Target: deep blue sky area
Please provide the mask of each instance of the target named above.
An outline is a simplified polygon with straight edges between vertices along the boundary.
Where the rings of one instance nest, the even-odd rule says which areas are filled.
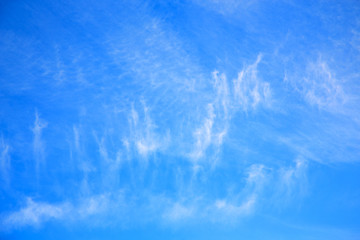
[[[360,240],[360,6],[359,1],[227,0],[141,1],[15,1],[0,1],[0,239],[277,239],[339,239]]]

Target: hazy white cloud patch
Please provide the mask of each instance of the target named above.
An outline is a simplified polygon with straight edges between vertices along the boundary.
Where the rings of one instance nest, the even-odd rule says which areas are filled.
[[[232,15],[235,13],[241,12],[243,15],[252,4],[256,2],[256,0],[245,1],[241,0],[208,0],[204,1],[200,0],[194,0],[195,3],[199,4],[199,5],[224,15]]]
[[[82,200],[77,208],[77,214],[78,212],[80,218],[85,218],[89,216],[103,213],[109,210],[110,205],[111,207],[111,202],[108,195],[104,194],[99,195],[91,196]]]
[[[228,85],[228,81],[226,76],[224,73],[220,75],[218,71],[213,71],[215,72],[212,72],[213,83],[213,87],[215,92],[215,98],[214,103],[217,107],[219,112],[221,113],[224,120],[228,120],[229,116],[229,111],[232,109],[228,109],[231,107],[231,93]]]
[[[300,200],[307,192],[307,161],[300,157],[295,160],[293,165],[289,166],[285,166],[278,168],[269,168],[262,164],[253,164],[246,169],[245,173],[246,175],[245,184],[242,189],[236,192],[232,191],[224,198],[217,199],[214,205],[219,217],[226,216],[234,220],[248,215],[260,210],[260,209],[268,206],[272,207],[274,206],[282,208],[290,203],[293,199]]]
[[[185,220],[194,217],[194,215],[196,211],[196,207],[194,206],[187,206],[178,202],[176,202],[167,209],[163,215],[163,218],[174,222],[182,220]]]
[[[74,140],[75,147],[76,151],[80,152],[80,137],[79,128],[75,126],[73,126]]]
[[[247,169],[246,174],[247,172],[246,184],[246,188],[250,189],[254,192],[260,191],[264,184],[265,184],[267,176],[267,170],[265,166],[261,164],[253,164]]]
[[[227,76],[224,74],[219,75],[219,72],[215,71],[212,73],[214,81],[215,79],[214,88],[216,93],[215,102],[222,105],[222,107],[224,114],[224,118],[229,119],[233,113],[240,110],[247,112],[250,110],[255,110],[261,105],[268,107],[271,105],[272,99],[272,95],[270,83],[262,80],[258,75],[258,66],[262,59],[262,54],[259,53],[254,63],[244,66],[242,70],[238,74],[237,78],[232,80],[231,84],[228,83]]]
[[[208,104],[208,114],[207,118],[204,119],[203,125],[194,131],[195,144],[194,149],[191,153],[190,156],[192,158],[196,161],[204,156],[206,150],[212,142],[213,140],[213,132],[214,118],[216,117],[214,113],[214,108],[212,104]]]
[[[312,214],[325,224],[330,222],[321,213],[338,217],[342,225],[356,226],[351,222],[359,208],[359,192],[356,184],[360,152],[359,69],[360,34],[356,24],[359,9],[352,9],[354,4],[332,3],[293,4],[289,1],[275,1],[275,5],[259,0],[191,0],[185,4],[180,1],[150,1],[134,0],[115,3],[99,1],[91,5],[83,2],[65,3],[7,4],[3,21],[11,24],[1,24],[4,46],[0,48],[3,58],[0,62],[1,79],[0,98],[1,105],[0,116],[0,236],[9,229],[9,237],[33,234],[52,235],[54,229],[64,234],[81,231],[86,235],[135,233],[140,229],[167,233],[173,227],[181,231],[192,229],[190,235],[203,234],[196,227],[210,227],[210,233],[229,232],[228,236],[256,238],[263,234],[260,229],[279,235],[271,227],[283,230],[272,218],[279,218],[285,222],[293,220],[294,213],[299,215],[298,221],[306,222]],[[280,237],[286,238],[289,229],[285,228]],[[323,200],[329,200],[328,204],[322,206]],[[40,107],[35,112],[34,103]]]
[[[323,57],[318,57],[317,60],[306,61],[305,66],[300,68],[304,71],[300,73],[299,70],[287,73],[284,82],[293,89],[294,94],[290,96],[293,109],[288,109],[288,111],[294,111],[302,123],[297,126],[302,126],[293,131],[286,137],[280,137],[280,141],[284,143],[294,150],[299,155],[309,160],[313,160],[324,164],[335,162],[358,161],[353,152],[347,150],[352,149],[358,152],[358,134],[359,130],[357,121],[359,109],[358,108],[359,104],[356,95],[357,88],[353,81],[353,77],[349,73],[344,71],[344,67],[340,64],[334,63],[333,59],[327,59]],[[343,63],[348,68],[348,64]]]
[[[162,217],[166,222],[167,224],[188,223],[192,221],[201,222],[208,222],[225,223],[234,222],[252,213],[256,210],[255,205],[257,198],[256,194],[252,194],[244,196],[237,195],[235,196],[229,196],[220,199],[204,198],[188,199],[184,202],[180,202],[176,200],[168,200],[165,205],[160,211],[163,211]]]
[[[146,158],[151,154],[156,152],[165,150],[168,146],[170,142],[170,132],[166,131],[159,134],[157,125],[155,124],[150,116],[150,110],[143,101],[143,111],[142,116],[137,112],[133,105],[129,116],[130,130],[130,134],[129,138],[123,140],[123,142],[128,149],[131,142],[133,147],[138,154],[144,158]]]
[[[260,105],[267,106],[271,106],[271,91],[270,84],[261,80],[260,79],[257,74],[258,65],[261,60],[261,54],[259,54],[256,60],[253,64],[244,67],[244,69],[239,73],[237,78],[232,81],[230,85],[227,76],[223,73],[221,74],[217,71],[212,72],[213,85],[213,100],[206,105],[206,117],[204,117],[202,122],[193,132],[194,143],[193,148],[189,155],[190,159],[197,165],[201,159],[208,157],[207,152],[211,152],[212,164],[216,163],[222,145],[231,125],[232,116],[237,112],[247,112],[251,110],[256,110]]]
[[[215,205],[216,211],[220,212],[220,219],[225,220],[222,218],[226,217],[228,221],[236,219],[236,218],[245,216],[253,212],[255,207],[256,199],[256,195],[251,195],[246,199],[242,202],[238,203],[233,203],[226,200],[217,200],[214,205]]]
[[[354,48],[358,51],[360,52],[360,32],[356,30],[352,30],[352,34],[353,36],[350,42],[350,43],[353,47]]]
[[[55,72],[54,77],[58,84],[61,84],[65,79],[65,74],[64,65],[60,57],[60,50],[58,46],[55,46],[55,64],[56,74]]]
[[[136,8],[137,13],[142,15],[134,15],[136,24],[127,22],[120,25],[118,34],[114,34],[109,40],[109,53],[113,57],[115,62],[123,68],[125,62],[124,74],[128,74],[135,75],[138,81],[134,83],[146,88],[146,92],[155,92],[160,89],[174,95],[171,97],[180,97],[178,93],[186,94],[195,90],[198,85],[201,85],[202,73],[195,59],[192,59],[189,55],[185,44],[178,38],[178,34],[175,32],[161,19],[153,17],[147,12],[146,5]],[[125,33],[128,37],[124,38]]]
[[[79,192],[83,195],[89,195],[91,191],[90,190],[89,177],[90,179],[92,174],[98,171],[96,163],[89,157],[84,149],[86,141],[87,140],[83,130],[83,126],[79,125],[78,126],[74,125],[73,128],[73,145],[75,150],[74,153],[74,159],[70,159],[73,161],[72,163],[79,172],[78,173],[81,177],[80,188]],[[111,165],[112,161],[108,158],[106,150],[103,143],[95,136],[99,149],[100,155],[104,161],[100,162]]]
[[[268,181],[271,180],[271,170],[260,164],[253,164],[245,170],[244,184],[236,184],[233,186],[230,185],[226,187],[230,187],[225,195],[221,197],[213,196],[201,191],[200,188],[193,186],[187,186],[191,188],[190,193],[180,193],[175,199],[164,197],[156,200],[156,205],[161,201],[159,211],[163,211],[162,218],[170,223],[188,223],[193,221],[200,222],[229,223],[234,223],[257,211],[257,205],[262,204],[261,200],[264,195],[264,188],[268,186]]]
[[[240,106],[242,110],[247,111],[250,109],[254,110],[259,104],[270,105],[271,103],[271,91],[269,82],[264,82],[260,80],[257,74],[257,68],[262,58],[261,54],[259,54],[255,62],[250,65],[245,67],[242,71],[238,73],[238,77],[233,80],[234,92],[234,104]]]
[[[243,218],[257,211],[260,206],[265,203],[264,196],[286,198],[292,198],[302,191],[302,186],[306,177],[306,161],[298,159],[292,167],[282,168],[278,171],[274,171],[261,164],[254,164],[248,167],[245,171],[244,185],[236,187],[235,191],[231,190],[226,196],[219,198],[210,196],[196,188],[192,189],[192,194],[181,194],[176,197],[172,198],[166,195],[160,195],[150,192],[144,195],[144,191],[140,191],[141,201],[135,200],[140,197],[121,191],[116,191],[100,194],[91,194],[78,200],[66,201],[57,204],[53,204],[41,202],[35,202],[29,197],[25,206],[19,210],[8,214],[2,221],[4,226],[11,229],[26,226],[32,226],[39,227],[44,223],[53,220],[57,220],[65,223],[91,220],[92,224],[106,225],[111,224],[109,221],[103,222],[101,219],[111,216],[112,222],[121,222],[126,220],[137,221],[136,216],[141,215],[144,222],[156,219],[162,221],[166,224],[172,224],[187,223],[195,220],[199,222],[234,223]],[[267,187],[273,189],[274,182],[268,180],[274,180],[280,190],[275,190],[275,196],[268,196],[265,190]],[[124,214],[134,214],[135,220],[131,215],[127,217],[121,216]],[[270,176],[276,174],[276,176]]]
[[[287,73],[284,78],[284,82],[293,87],[293,89],[299,93],[307,103],[320,109],[332,112],[342,112],[346,103],[350,100],[348,95],[343,86],[345,79],[342,79],[337,76],[335,70],[330,67],[326,61],[320,57],[315,61],[309,61],[304,68],[302,73]]]
[[[308,143],[309,141],[312,145],[315,140],[316,139],[311,139],[311,137],[304,136],[300,135],[302,136],[284,137],[279,137],[278,141],[282,144],[284,144],[295,151],[296,151],[296,153],[306,158],[306,159],[310,159],[316,161],[320,163],[324,163],[324,160],[312,152],[308,145],[310,143]],[[307,137],[308,139],[305,138]]]
[[[329,67],[326,62],[320,59],[316,62],[313,62],[308,65],[307,70],[307,74],[304,78],[303,89],[303,93],[305,98],[307,102],[320,108],[331,110],[335,110],[340,107],[346,102],[347,98],[340,81],[336,78],[335,74]]]
[[[300,157],[295,160],[294,165],[286,168],[281,168],[279,172],[279,183],[278,190],[280,194],[282,199],[288,201],[297,196],[301,196],[306,193],[307,179],[307,165],[308,167],[307,161]]]
[[[85,221],[92,216],[96,216],[100,219],[106,214],[114,215],[113,221],[123,218],[120,216],[118,217],[114,216],[127,206],[123,199],[123,194],[120,192],[114,192],[112,193],[107,193],[90,196],[71,201],[65,201],[58,203],[36,202],[31,198],[27,198],[25,206],[2,217],[1,221],[4,228],[9,230],[28,226],[36,227],[40,227],[48,221],[58,221],[66,224],[74,222]],[[108,222],[104,222],[98,221],[97,224],[108,224]]]
[[[34,202],[30,197],[27,200],[26,206],[18,211],[13,212],[5,218],[3,222],[4,226],[11,228],[23,227],[24,226],[32,226],[39,227],[43,222],[48,221],[54,219],[60,219],[67,215],[71,207],[68,203],[64,203],[56,205],[40,202]]]
[[[208,157],[207,152],[211,150],[212,156],[210,163],[212,164],[216,163],[218,156],[223,140],[227,133],[228,129],[229,121],[227,112],[226,108],[229,106],[221,104],[219,109],[219,102],[216,101],[207,105],[207,116],[203,120],[201,125],[193,131],[193,135],[194,143],[193,147],[189,155],[194,164],[198,164],[201,159]],[[210,158],[207,159],[210,160]]]
[[[123,161],[122,147],[110,152],[111,146],[107,146],[106,135],[99,139],[95,136],[98,146],[98,150],[100,155],[101,161],[99,165],[100,167],[99,171],[101,172],[102,176],[102,185],[104,189],[114,189],[118,187],[119,181],[120,172]]]
[[[207,207],[207,210],[211,212],[211,216],[212,221],[219,222],[223,222],[227,223],[236,221],[256,211],[256,205],[262,203],[259,203],[259,196],[263,195],[263,190],[266,185],[269,179],[269,174],[265,166],[260,164],[253,164],[246,169],[245,173],[246,177],[245,180],[245,184],[242,189],[238,189],[237,191],[231,191],[223,198],[216,199],[214,202]]]
[[[96,140],[97,140],[98,148],[100,155],[102,159],[107,164],[111,166],[111,168],[113,168],[117,169],[119,166],[121,162],[121,152],[119,149],[114,155],[116,156],[110,156],[108,149],[106,145],[106,137],[104,136],[100,139],[99,140],[97,136],[95,136]]]
[[[34,126],[32,129],[34,137],[33,144],[33,149],[35,158],[36,170],[38,173],[41,164],[44,164],[45,158],[45,144],[43,141],[42,137],[42,133],[43,129],[47,127],[47,122],[40,118],[38,113],[36,110],[35,115],[35,119]]]
[[[0,141],[0,159],[1,177],[5,184],[8,184],[10,180],[10,176],[9,176],[11,168],[11,164],[10,151],[10,146],[6,143],[5,142],[3,138],[1,138]]]

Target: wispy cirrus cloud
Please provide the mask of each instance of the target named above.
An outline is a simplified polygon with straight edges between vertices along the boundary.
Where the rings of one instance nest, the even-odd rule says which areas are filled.
[[[234,102],[235,106],[239,105],[242,110],[247,111],[250,109],[254,110],[260,104],[267,106],[271,105],[271,100],[272,100],[270,84],[267,82],[261,81],[257,75],[257,68],[262,58],[262,54],[258,54],[256,61],[253,64],[246,66],[242,71],[238,73],[238,78],[233,80],[234,88]]]
[[[141,156],[146,159],[150,154],[163,150],[167,148],[170,142],[170,132],[165,130],[165,133],[161,134],[156,131],[157,127],[150,116],[150,108],[146,106],[145,102],[143,102],[143,111],[141,115],[135,110],[134,106],[132,106],[129,116],[130,133],[129,137],[124,139],[127,146],[131,143],[134,150]]]
[[[142,222],[151,220],[162,221],[166,224],[180,224],[193,221],[202,222],[233,223],[257,211],[264,205],[268,205],[268,202],[264,202],[264,196],[267,196],[267,200],[274,198],[295,198],[306,182],[306,161],[297,159],[295,166],[284,167],[277,171],[271,169],[262,164],[253,164],[245,170],[245,182],[221,198],[209,195],[197,188],[193,188],[190,192],[174,196],[161,195],[141,190],[134,193],[118,190],[98,194],[92,193],[82,197],[58,203],[36,202],[28,197],[25,206],[4,216],[2,223],[8,229],[12,229],[27,226],[40,227],[48,221],[58,221],[62,223],[86,221],[94,216],[97,220],[110,215],[113,223],[125,221],[124,213],[130,214],[126,221],[137,221],[136,216],[142,213]],[[107,220],[93,222],[92,224],[106,225],[111,223]],[[279,188],[273,189],[274,182]],[[269,196],[268,186],[272,189]]]
[[[220,122],[225,125],[220,131],[214,125],[214,122],[217,117],[214,112],[214,108],[213,104],[209,104],[207,109],[208,115],[204,120],[203,124],[195,130],[193,134],[195,139],[194,148],[190,154],[190,158],[196,162],[200,159],[204,157],[209,146],[213,145],[217,147],[221,146],[223,136],[226,134],[226,123]],[[215,124],[219,124],[217,121]]]
[[[9,144],[8,144],[4,141],[3,137],[1,137],[0,142],[0,161],[1,175],[3,182],[4,180],[5,185],[9,184],[10,180],[10,176],[9,176],[11,168],[10,148]]]
[[[118,213],[122,208],[126,210],[126,204],[123,200],[121,192],[115,192],[111,193],[95,194],[94,195],[77,199],[63,201],[56,203],[51,203],[43,201],[36,201],[30,197],[26,198],[26,202],[23,207],[18,210],[3,215],[0,221],[3,227],[3,230],[10,230],[29,226],[39,228],[44,224],[50,221],[56,221],[62,223],[68,223],[85,221],[92,216],[96,216],[100,217],[107,214],[113,214]],[[121,216],[117,219],[123,218]]]
[[[185,45],[178,36],[178,33],[174,31],[162,20],[152,15],[144,4],[137,6],[134,22],[131,18],[125,23],[117,22],[119,31],[112,35],[108,38],[109,54],[113,57],[113,61],[120,66],[123,70],[122,76],[130,75],[135,76],[134,84],[139,86],[144,92],[152,92],[158,95],[158,89],[162,92],[172,93],[174,98],[183,98],[178,93],[186,95],[194,91],[198,87],[203,85],[204,77],[201,68],[196,60],[190,57]],[[124,33],[128,35],[128,38],[123,38]]]
[[[217,70],[212,73],[213,87],[213,100],[206,105],[206,110],[207,116],[203,118],[202,124],[193,131],[194,142],[194,146],[189,156],[194,162],[196,164],[205,156],[208,149],[213,148],[216,156],[219,152],[224,139],[231,125],[231,118],[238,112],[247,112],[256,110],[259,106],[263,106],[267,107],[271,105],[272,98],[270,84],[260,79],[257,74],[257,69],[262,57],[259,53],[255,62],[249,65],[245,65],[243,69],[238,73],[238,77],[231,82],[229,81],[224,73],[220,74]]]
[[[167,220],[174,222],[179,221],[186,220],[190,218],[193,218],[196,213],[197,215],[196,208],[198,206],[190,205],[187,206],[187,205],[177,202],[175,202],[175,203],[165,210],[162,217]]]
[[[294,165],[280,168],[278,171],[278,185],[276,186],[276,190],[274,196],[275,200],[273,201],[277,204],[288,204],[291,200],[296,199],[303,197],[306,193],[308,184],[307,179],[307,173],[308,163],[303,157],[299,157],[294,160]]]
[[[256,0],[247,1],[237,0],[208,0],[206,1],[194,0],[194,2],[204,7],[212,10],[224,15],[231,15],[235,13],[240,11],[243,14],[252,4],[256,2]]]
[[[255,203],[256,203],[256,197],[255,195],[251,195],[245,200],[239,204],[240,203],[235,203],[229,202],[226,200],[217,200],[214,205],[215,205],[216,211],[220,212],[220,216],[216,217],[220,217],[221,221],[224,221],[224,217],[227,218],[227,222],[243,216],[245,216],[249,214],[253,211]]]
[[[337,108],[341,108],[346,101],[347,97],[344,91],[340,82],[336,77],[329,67],[326,62],[319,59],[318,61],[310,63],[307,68],[307,75],[304,79],[303,86],[302,90],[306,101],[311,104],[323,109],[336,111]]]
[[[78,125],[74,125],[72,130],[73,138],[74,153],[74,159],[75,160],[70,163],[75,165],[75,169],[80,171],[81,181],[80,186],[80,190],[81,194],[86,195],[90,195],[89,176],[90,174],[96,171],[96,168],[93,163],[89,159],[84,150],[84,146],[86,138],[85,135],[82,130],[82,127]],[[99,150],[101,154],[107,154],[102,152],[101,153],[102,149],[100,145]]]
[[[5,120],[0,121],[6,141],[0,142],[0,166],[5,180],[11,178],[11,188],[3,187],[0,192],[4,210],[0,217],[1,226],[12,229],[43,226],[45,235],[54,226],[51,222],[80,230],[84,222],[86,226],[116,224],[115,231],[123,231],[119,225],[128,221],[137,229],[142,223],[178,225],[189,224],[231,225],[252,216],[255,223],[275,207],[285,208],[287,217],[301,202],[301,197],[307,193],[307,184],[318,184],[310,180],[309,161],[328,162],[338,153],[338,159],[358,159],[359,136],[357,69],[352,76],[353,86],[346,85],[348,79],[343,74],[346,70],[358,65],[344,66],[358,57],[354,54],[345,62],[324,58],[308,58],[314,48],[326,51],[326,40],[342,35],[340,41],[347,37],[340,24],[328,24],[331,10],[335,8],[350,14],[351,7],[329,6],[322,21],[316,11],[327,4],[290,4],[277,1],[275,11],[273,5],[262,1],[222,0],[191,1],[186,4],[170,1],[134,1],[110,4],[106,2],[54,4],[50,3],[10,7],[3,21],[13,23],[4,30],[6,43],[0,50],[5,57],[0,61],[3,84],[0,93],[0,100],[4,107],[0,114]],[[285,89],[281,82],[283,65],[289,66],[288,81],[291,89]],[[339,47],[352,44],[358,49],[358,35],[355,29],[351,43],[336,43]],[[354,20],[337,13],[336,21],[344,23]],[[35,120],[26,114],[38,104],[40,112],[35,112]],[[325,25],[331,25],[322,36],[319,30]],[[32,179],[34,163],[38,182]],[[302,220],[307,221],[308,214],[300,213]],[[342,30],[336,33],[331,29],[334,25]],[[29,163],[28,158],[32,153],[35,161]],[[313,205],[306,210],[310,212],[319,206]],[[11,21],[15,15],[23,21]],[[32,144],[32,149],[23,147],[26,143]],[[14,32],[13,37],[7,38],[7,32]],[[31,196],[25,202],[20,196]],[[52,24],[43,24],[45,18]],[[349,100],[352,89],[354,99]],[[281,41],[287,31],[286,41]]]
[[[42,164],[44,164],[45,158],[45,144],[42,138],[42,133],[43,129],[47,127],[47,122],[41,119],[39,116],[38,112],[36,110],[35,115],[35,120],[34,125],[32,129],[34,137],[33,142],[33,149],[35,160],[35,165],[37,174],[38,173]]]
[[[237,192],[229,194],[224,198],[215,200],[214,206],[214,210],[217,215],[215,215],[215,219],[219,218],[222,221],[228,222],[235,221],[256,211],[256,204],[262,204],[257,202],[260,200],[258,199],[263,193],[263,187],[268,183],[269,177],[265,166],[261,164],[253,164],[246,169],[246,180],[245,184],[243,188]]]
[[[55,219],[60,219],[70,212],[70,205],[67,203],[55,204],[51,204],[40,202],[34,202],[31,198],[27,198],[26,205],[19,210],[9,214],[3,221],[3,225],[9,228],[15,228],[27,226],[32,226],[39,227],[43,222]]]
[[[259,202],[259,198],[263,193],[263,188],[267,185],[271,175],[264,165],[258,164],[253,164],[246,169],[245,173],[246,175],[244,185],[240,186],[230,191],[222,197],[213,196],[209,196],[208,193],[199,191],[199,189],[193,189],[191,194],[183,193],[176,199],[166,199],[164,206],[166,206],[160,210],[164,212],[162,216],[164,219],[174,223],[191,221],[204,222],[229,223],[237,221],[249,215],[257,210],[255,206],[263,203]]]
[[[359,126],[357,118],[359,110],[358,105],[357,88],[353,78],[358,74],[353,71],[349,71],[351,64],[345,63],[346,67],[337,64],[332,57],[326,57],[324,53],[316,58],[306,58],[302,64],[297,64],[301,67],[288,72],[284,78],[284,82],[297,98],[292,97],[292,109],[296,111],[299,119],[307,124],[302,124],[301,130],[296,128],[287,136],[279,136],[280,142],[284,143],[298,155],[302,156],[308,160],[312,160],[324,164],[328,164],[336,162],[349,162],[358,161],[353,152],[358,152],[359,140],[358,136]],[[354,151],[350,153],[348,149],[353,149]]]
[[[338,113],[342,112],[346,103],[350,100],[348,94],[345,90],[343,85],[345,80],[338,77],[335,70],[329,66],[329,63],[323,57],[319,57],[315,60],[307,60],[301,72],[301,73],[294,72],[285,75],[284,82],[292,87],[304,100],[304,101],[310,105],[329,112]]]

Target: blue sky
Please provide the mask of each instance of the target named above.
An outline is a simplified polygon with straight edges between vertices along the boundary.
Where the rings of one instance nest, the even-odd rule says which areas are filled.
[[[0,239],[301,239],[360,239],[360,4],[356,1],[228,0],[142,1],[14,1],[0,2]]]

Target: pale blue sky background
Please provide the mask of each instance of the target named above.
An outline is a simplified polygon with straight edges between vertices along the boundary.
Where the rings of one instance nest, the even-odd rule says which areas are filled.
[[[360,3],[356,1],[301,1],[281,0],[267,1],[217,0],[159,1],[14,1],[0,2],[0,239],[360,239]]]

